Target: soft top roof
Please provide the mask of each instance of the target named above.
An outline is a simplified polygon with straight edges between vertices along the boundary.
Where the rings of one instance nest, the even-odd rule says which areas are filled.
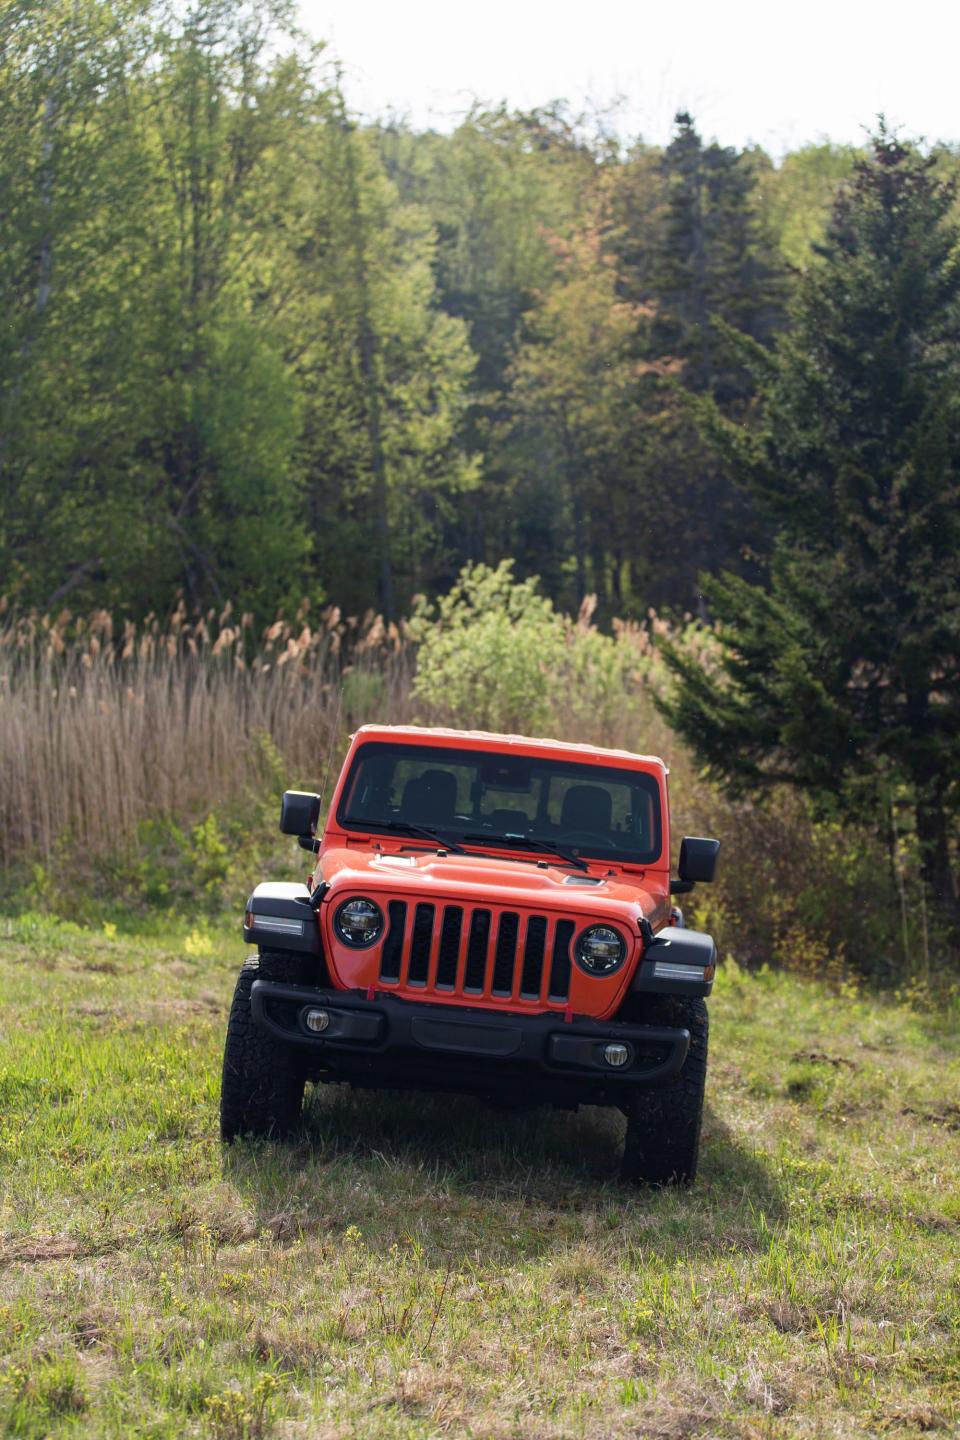
[[[474,730],[460,730],[442,727],[395,726],[369,724],[359,728],[351,738],[355,742],[372,741],[410,743],[436,743],[442,746],[466,746],[492,751],[513,748],[529,755],[540,753],[553,754],[585,763],[606,764],[627,761],[630,765],[658,769],[666,775],[668,768],[660,757],[640,754],[620,749],[604,748],[588,744]]]

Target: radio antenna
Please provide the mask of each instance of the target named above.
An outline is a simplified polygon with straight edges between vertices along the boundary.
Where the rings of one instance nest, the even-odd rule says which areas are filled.
[[[320,787],[321,815],[325,814],[323,808],[333,757],[334,749],[338,739],[342,713],[343,691],[343,682],[341,678],[337,690],[337,703],[334,721],[331,729],[328,750]]]

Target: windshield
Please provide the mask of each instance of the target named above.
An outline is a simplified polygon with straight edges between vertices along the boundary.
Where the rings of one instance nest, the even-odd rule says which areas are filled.
[[[336,818],[342,827],[372,830],[422,827],[437,834],[438,839],[480,844],[504,840],[531,853],[542,845],[619,861],[650,863],[661,855],[660,795],[655,777],[642,772],[564,760],[371,741],[358,749],[342,794]]]

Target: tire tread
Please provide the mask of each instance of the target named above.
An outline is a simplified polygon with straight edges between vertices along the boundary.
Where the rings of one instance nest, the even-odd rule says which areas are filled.
[[[697,1172],[708,1054],[708,1018],[705,1002],[701,999],[686,1000],[678,997],[653,997],[645,1008],[643,1019],[646,1023],[686,1027],[690,1032],[691,1042],[687,1057],[678,1075],[665,1085],[636,1093],[627,1112],[627,1129],[621,1171],[623,1180],[662,1186],[671,1184],[691,1185]]]
[[[289,1134],[300,1121],[306,1075],[302,1060],[293,1047],[275,1039],[253,1023],[250,995],[253,983],[259,977],[298,983],[305,979],[303,958],[283,952],[263,952],[244,964],[237,981],[229,1015],[223,1065],[220,1110],[221,1139],[229,1143],[245,1134],[278,1138]]]

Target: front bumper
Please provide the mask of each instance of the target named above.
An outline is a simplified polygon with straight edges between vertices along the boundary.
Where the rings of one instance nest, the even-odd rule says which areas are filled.
[[[563,1015],[505,1013],[407,1001],[379,993],[369,1000],[363,994],[290,985],[258,979],[251,988],[253,1021],[275,1037],[305,1047],[317,1077],[386,1088],[419,1088],[518,1093],[532,1099],[552,1099],[562,1103],[621,1103],[631,1089],[668,1081],[684,1064],[690,1044],[689,1030],[577,1018],[566,1024]],[[627,1063],[613,1067],[603,1053],[611,1043],[626,1047]],[[307,1013],[319,1010],[327,1016],[326,1028],[320,1034],[307,1027]]]

